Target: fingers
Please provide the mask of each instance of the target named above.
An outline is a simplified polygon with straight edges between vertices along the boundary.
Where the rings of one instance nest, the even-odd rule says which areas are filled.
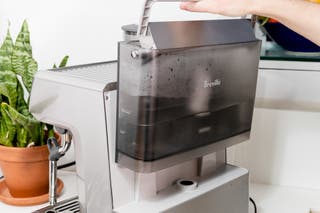
[[[251,1],[251,0],[190,0],[192,1],[188,0],[188,2],[184,2],[180,4],[181,9],[193,12],[203,12],[217,14],[228,16],[241,16],[245,15],[249,13],[248,6]]]
[[[201,0],[203,1],[191,2],[184,2],[180,4],[180,8],[183,10],[185,10],[195,12],[207,12],[208,10],[208,6],[206,2],[207,1]]]

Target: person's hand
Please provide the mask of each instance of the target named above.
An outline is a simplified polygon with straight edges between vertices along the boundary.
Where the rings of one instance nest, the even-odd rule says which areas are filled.
[[[253,4],[256,0],[194,0],[190,2],[184,2],[180,4],[181,9],[193,12],[205,12],[223,15],[228,16],[243,16],[251,13],[251,8]]]

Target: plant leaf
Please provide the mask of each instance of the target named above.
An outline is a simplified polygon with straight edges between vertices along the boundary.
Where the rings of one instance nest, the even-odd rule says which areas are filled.
[[[62,60],[59,65],[59,68],[62,68],[66,66],[69,59],[69,56],[65,56]]]
[[[11,58],[13,51],[14,46],[13,43],[12,38],[8,29],[6,36],[6,37],[2,45],[1,44],[0,53],[0,71],[5,71],[12,70]]]
[[[27,147],[28,145],[28,133],[24,127],[20,125],[17,125],[17,135],[16,140],[17,144],[16,142],[17,147]]]
[[[32,114],[29,111],[28,106],[24,98],[24,91],[21,84],[20,85],[20,81],[17,86],[17,90],[16,90],[18,95],[17,100],[17,108],[16,108],[18,112],[25,116],[32,118],[33,118]]]
[[[36,72],[38,68],[38,66],[37,62],[33,59],[32,54],[32,49],[30,43],[30,34],[28,28],[27,22],[25,20],[24,22],[20,32],[19,33],[17,38],[13,49],[12,60],[12,65],[14,72],[22,77],[24,85],[29,93],[31,90],[34,75]]]
[[[16,91],[17,84],[17,80],[16,76],[14,72],[12,72],[12,61],[11,56],[13,52],[13,42],[9,31],[8,29],[7,34],[5,40],[1,46],[0,49],[0,95],[6,96],[9,101],[9,104],[13,106],[14,107],[16,107],[17,95],[15,89]]]
[[[45,127],[46,125],[44,123],[40,123],[40,127],[39,131],[40,135],[39,143],[37,143],[41,146],[46,144],[47,142],[45,140],[46,136]]]
[[[16,107],[17,103],[17,95],[16,90],[18,82],[18,81],[15,74],[13,72],[9,71],[0,71],[0,95],[7,97],[8,101],[11,106]]]
[[[15,138],[16,132],[16,128],[14,124],[8,115],[5,111],[6,110],[2,107],[2,103],[0,106],[1,117],[0,128],[0,144],[7,146],[12,147],[14,146],[13,142]]]
[[[30,41],[30,34],[27,21],[25,19],[24,21],[21,28],[19,33],[16,39],[15,48],[22,50],[20,51],[23,52],[24,52],[29,55],[32,56],[32,49]]]
[[[49,124],[46,124],[47,129],[48,133],[48,138],[54,137],[54,126]]]
[[[23,115],[6,103],[2,103],[1,106],[2,110],[3,108],[3,113],[7,115],[11,120],[14,125],[21,125],[28,133],[30,137],[29,143],[33,142],[36,144],[43,143],[39,140],[41,140],[41,132],[43,132],[43,125],[38,121],[33,118],[28,117]]]
[[[14,49],[14,52],[12,57],[12,61],[13,69],[16,73],[22,77],[24,85],[29,93],[31,92],[31,89],[33,81],[34,74],[37,72],[38,66],[36,61],[30,56],[26,55],[22,55],[18,50]]]

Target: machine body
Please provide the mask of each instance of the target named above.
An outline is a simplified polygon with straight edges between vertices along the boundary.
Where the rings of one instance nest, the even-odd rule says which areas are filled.
[[[167,23],[150,25],[152,45],[148,48],[140,46],[135,40],[119,43],[119,61],[115,61],[64,68],[54,71],[50,70],[38,72],[34,80],[30,102],[30,111],[39,120],[67,130],[72,134],[75,148],[78,194],[82,212],[106,212],[129,213],[140,212],[157,213],[161,212],[170,213],[248,213],[248,170],[228,165],[226,161],[226,148],[249,139],[257,78],[260,42],[255,40],[249,22],[240,20],[233,22],[195,22]],[[198,28],[197,36],[202,35],[202,41],[194,37],[177,40],[189,25]],[[241,36],[218,36],[213,39],[204,32],[221,34],[232,25],[235,30],[242,32]],[[154,34],[161,29],[167,29],[167,41],[159,41],[160,37]],[[209,26],[225,26],[212,28]]]
[[[73,133],[73,139],[75,147],[78,194],[82,212],[111,212],[124,213],[147,212],[153,213],[164,212],[177,213],[210,212],[247,213],[248,209],[248,171],[244,169],[226,165],[225,158],[225,151],[222,146],[220,151],[178,164],[160,171],[146,174],[133,171],[115,163],[116,145],[117,91],[113,90],[117,72],[117,62],[106,62],[106,63],[86,65],[79,67],[70,67],[57,72],[47,71],[39,71],[34,84],[30,107],[37,119],[64,128]],[[183,190],[175,184],[178,179],[191,180],[197,182],[197,187],[188,191]],[[244,135],[243,140],[249,137]],[[69,186],[65,186],[67,191]]]

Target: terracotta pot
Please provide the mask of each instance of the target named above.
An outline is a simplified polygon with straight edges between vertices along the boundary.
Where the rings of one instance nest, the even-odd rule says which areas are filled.
[[[6,147],[0,145],[0,166],[2,170],[3,174],[5,178],[5,182],[12,196],[18,198],[22,198],[38,196],[48,193],[49,187],[49,164],[48,159],[49,153],[47,145],[35,147],[28,148],[24,148]]]

